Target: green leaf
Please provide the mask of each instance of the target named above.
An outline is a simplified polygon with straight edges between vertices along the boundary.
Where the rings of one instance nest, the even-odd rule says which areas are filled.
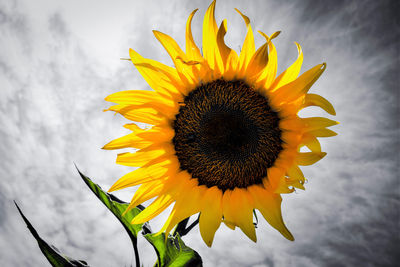
[[[137,248],[137,236],[140,231],[143,230],[144,237],[150,242],[156,251],[158,259],[156,266],[160,267],[169,266],[202,266],[202,260],[198,253],[192,249],[186,246],[178,234],[165,240],[165,234],[157,235],[152,234],[148,223],[134,225],[130,223],[132,219],[140,213],[145,208],[140,205],[130,211],[123,216],[121,214],[125,211],[129,204],[120,200],[111,194],[104,192],[98,185],[93,183],[89,178],[84,175],[78,170],[79,173],[84,181],[95,194],[108,208],[118,219],[121,222],[131,238],[135,250],[136,262],[136,266],[140,266]]]
[[[49,244],[42,239],[32,225],[24,215],[19,207],[15,201],[14,202],[19,212],[26,224],[31,233],[37,241],[40,249],[46,257],[52,266],[57,267],[68,267],[66,266],[80,267],[89,266],[85,261],[81,260],[76,260],[64,255],[54,246]]]
[[[117,218],[121,223],[124,227],[128,234],[132,242],[134,249],[136,262],[136,266],[140,266],[139,257],[137,246],[137,235],[142,229],[146,232],[150,232],[150,229],[147,223],[145,224],[131,224],[132,219],[140,213],[144,208],[144,207],[140,205],[132,209],[123,216],[122,215],[125,211],[129,205],[129,203],[124,202],[119,199],[113,195],[102,190],[100,186],[92,182],[90,178],[81,173],[77,167],[77,169],[81,177],[91,190],[103,203]]]
[[[131,220],[141,212],[145,208],[139,205],[138,207],[132,209],[123,216],[122,215],[130,204],[119,199],[113,195],[102,190],[100,186],[92,182],[90,178],[89,178],[83,174],[78,170],[81,177],[91,190],[103,203],[117,218],[123,225],[132,239],[136,241],[138,233],[142,230],[142,224],[131,224]]]
[[[188,246],[186,246],[178,234],[174,237],[171,236],[165,239],[165,234],[163,233],[159,235],[151,234],[147,234],[143,236],[149,241],[156,251],[158,260],[155,266],[160,267],[168,266],[172,267],[189,266],[191,267],[202,266],[202,260],[199,254]]]

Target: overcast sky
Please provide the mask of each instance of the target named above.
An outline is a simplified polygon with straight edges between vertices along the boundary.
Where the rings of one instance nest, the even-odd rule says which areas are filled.
[[[92,266],[128,266],[134,262],[130,240],[119,223],[86,187],[77,174],[73,162],[86,174],[105,189],[130,169],[115,164],[116,152],[99,149],[108,141],[128,133],[122,126],[127,120],[101,111],[110,105],[102,99],[116,91],[149,88],[130,62],[118,60],[128,56],[128,49],[133,48],[144,56],[172,65],[171,60],[150,31],[156,29],[171,35],[183,46],[186,19],[193,9],[200,8],[193,21],[193,35],[200,46],[202,20],[209,1],[58,1],[0,0],[0,184],[0,266],[46,266],[47,262],[11,202],[15,199],[42,237],[72,257],[85,260]],[[288,227],[296,238],[295,242],[287,241],[261,219],[257,230],[258,242],[253,243],[239,231],[231,231],[222,225],[218,231],[211,249],[203,243],[197,228],[184,238],[185,242],[200,253],[206,266],[384,266],[395,266],[399,259],[399,178],[399,38],[398,1],[229,1],[219,0],[216,7],[217,24],[226,17],[228,21],[227,42],[237,50],[244,40],[245,27],[241,18],[234,10],[235,6],[251,18],[254,31],[261,30],[268,34],[281,29],[282,33],[276,40],[280,72],[296,58],[295,40],[302,45],[304,53],[303,71],[319,63],[327,62],[327,70],[311,90],[332,101],[338,114],[334,119],[342,123],[333,129],[340,134],[336,137],[322,140],[323,150],[329,154],[319,163],[303,169],[308,179],[306,190],[284,196],[283,214]],[[139,243],[144,266],[152,266],[156,256],[149,245],[140,238]],[[308,108],[302,116],[327,116],[317,108]],[[116,194],[128,202],[134,190],[127,189]],[[156,230],[166,217],[164,213],[151,224]],[[260,45],[264,39],[256,34],[256,45]]]

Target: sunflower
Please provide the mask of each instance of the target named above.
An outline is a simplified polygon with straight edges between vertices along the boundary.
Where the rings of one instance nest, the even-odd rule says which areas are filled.
[[[107,109],[119,113],[129,120],[149,125],[141,128],[133,122],[124,126],[133,132],[106,144],[103,149],[136,148],[136,152],[118,154],[116,163],[138,168],[119,179],[108,191],[112,191],[139,185],[132,199],[128,210],[145,201],[155,198],[151,204],[132,220],[133,225],[153,219],[173,203],[172,211],[159,233],[169,233],[177,223],[199,212],[199,226],[201,235],[206,245],[211,246],[216,232],[222,222],[231,229],[238,227],[252,240],[256,242],[255,227],[253,223],[253,210],[259,210],[268,223],[289,240],[295,240],[283,222],[281,211],[281,194],[294,192],[295,188],[304,189],[304,176],[298,165],[311,165],[325,156],[316,137],[329,137],[337,134],[326,128],[338,122],[322,117],[300,118],[297,114],[302,109],[309,106],[319,106],[331,115],[335,115],[334,107],[324,98],[307,92],[327,67],[325,63],[317,65],[298,77],[303,59],[301,47],[296,42],[298,57],[290,67],[277,77],[277,52],[272,41],[281,32],[276,32],[269,36],[260,31],[266,42],[256,50],[249,18],[236,9],[246,23],[247,33],[239,55],[225,44],[224,37],[227,31],[227,23],[224,19],[218,28],[215,18],[215,0],[206,11],[203,23],[203,54],[195,43],[191,31],[191,21],[197,9],[190,14],[186,27],[186,52],[169,36],[158,31],[152,31],[171,57],[175,68],[141,56],[130,48],[130,59],[152,89],[123,91],[108,96],[106,100],[117,104]]]

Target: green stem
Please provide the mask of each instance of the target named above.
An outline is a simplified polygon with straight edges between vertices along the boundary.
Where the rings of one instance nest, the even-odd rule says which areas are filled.
[[[253,213],[256,220],[257,221],[252,223],[256,226],[254,227],[257,228],[258,222],[258,218],[255,210],[253,210]]]
[[[136,267],[140,267],[140,261],[137,245],[137,238],[134,243],[136,243],[132,246],[134,247],[135,259]]]
[[[185,235],[193,228],[199,223],[199,216],[191,225],[182,231],[182,233],[180,233],[180,235],[181,237]]]
[[[175,236],[178,232],[181,237],[182,235],[182,233],[185,229],[187,225],[190,218],[190,215],[189,217],[185,219],[178,223],[178,224],[173,233],[173,236]]]
[[[173,235],[174,237],[177,233],[182,237],[189,233],[189,231],[193,229],[199,222],[199,220],[200,214],[197,219],[196,219],[188,228],[187,225],[189,221],[190,217],[187,218],[180,222],[175,229],[173,233]]]

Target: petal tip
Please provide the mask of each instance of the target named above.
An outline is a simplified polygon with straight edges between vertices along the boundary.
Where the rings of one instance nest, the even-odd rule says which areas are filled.
[[[107,192],[110,193],[114,191],[115,191],[115,189],[111,187],[110,190],[109,188]]]
[[[277,31],[273,33],[269,39],[269,41],[270,41],[275,38],[279,36],[281,32],[282,31]]]
[[[254,233],[254,235],[247,235],[249,239],[253,241],[255,243],[257,243],[257,237]]]
[[[250,21],[249,17],[248,17],[241,12],[241,11],[236,8],[234,8],[235,10],[236,11],[241,15],[244,20],[246,24],[247,25],[251,24],[250,23]]]
[[[290,236],[286,237],[288,240],[294,242],[295,240],[295,239],[291,233]]]
[[[291,232],[285,227],[286,229],[282,232],[281,233],[287,240],[291,241],[295,241],[295,239]]]
[[[117,188],[116,184],[118,183],[114,183],[108,190],[107,192],[110,193],[115,191],[119,189]]]
[[[161,32],[157,30],[152,30],[153,33],[156,38],[158,39],[161,34],[162,36],[162,32]]]

